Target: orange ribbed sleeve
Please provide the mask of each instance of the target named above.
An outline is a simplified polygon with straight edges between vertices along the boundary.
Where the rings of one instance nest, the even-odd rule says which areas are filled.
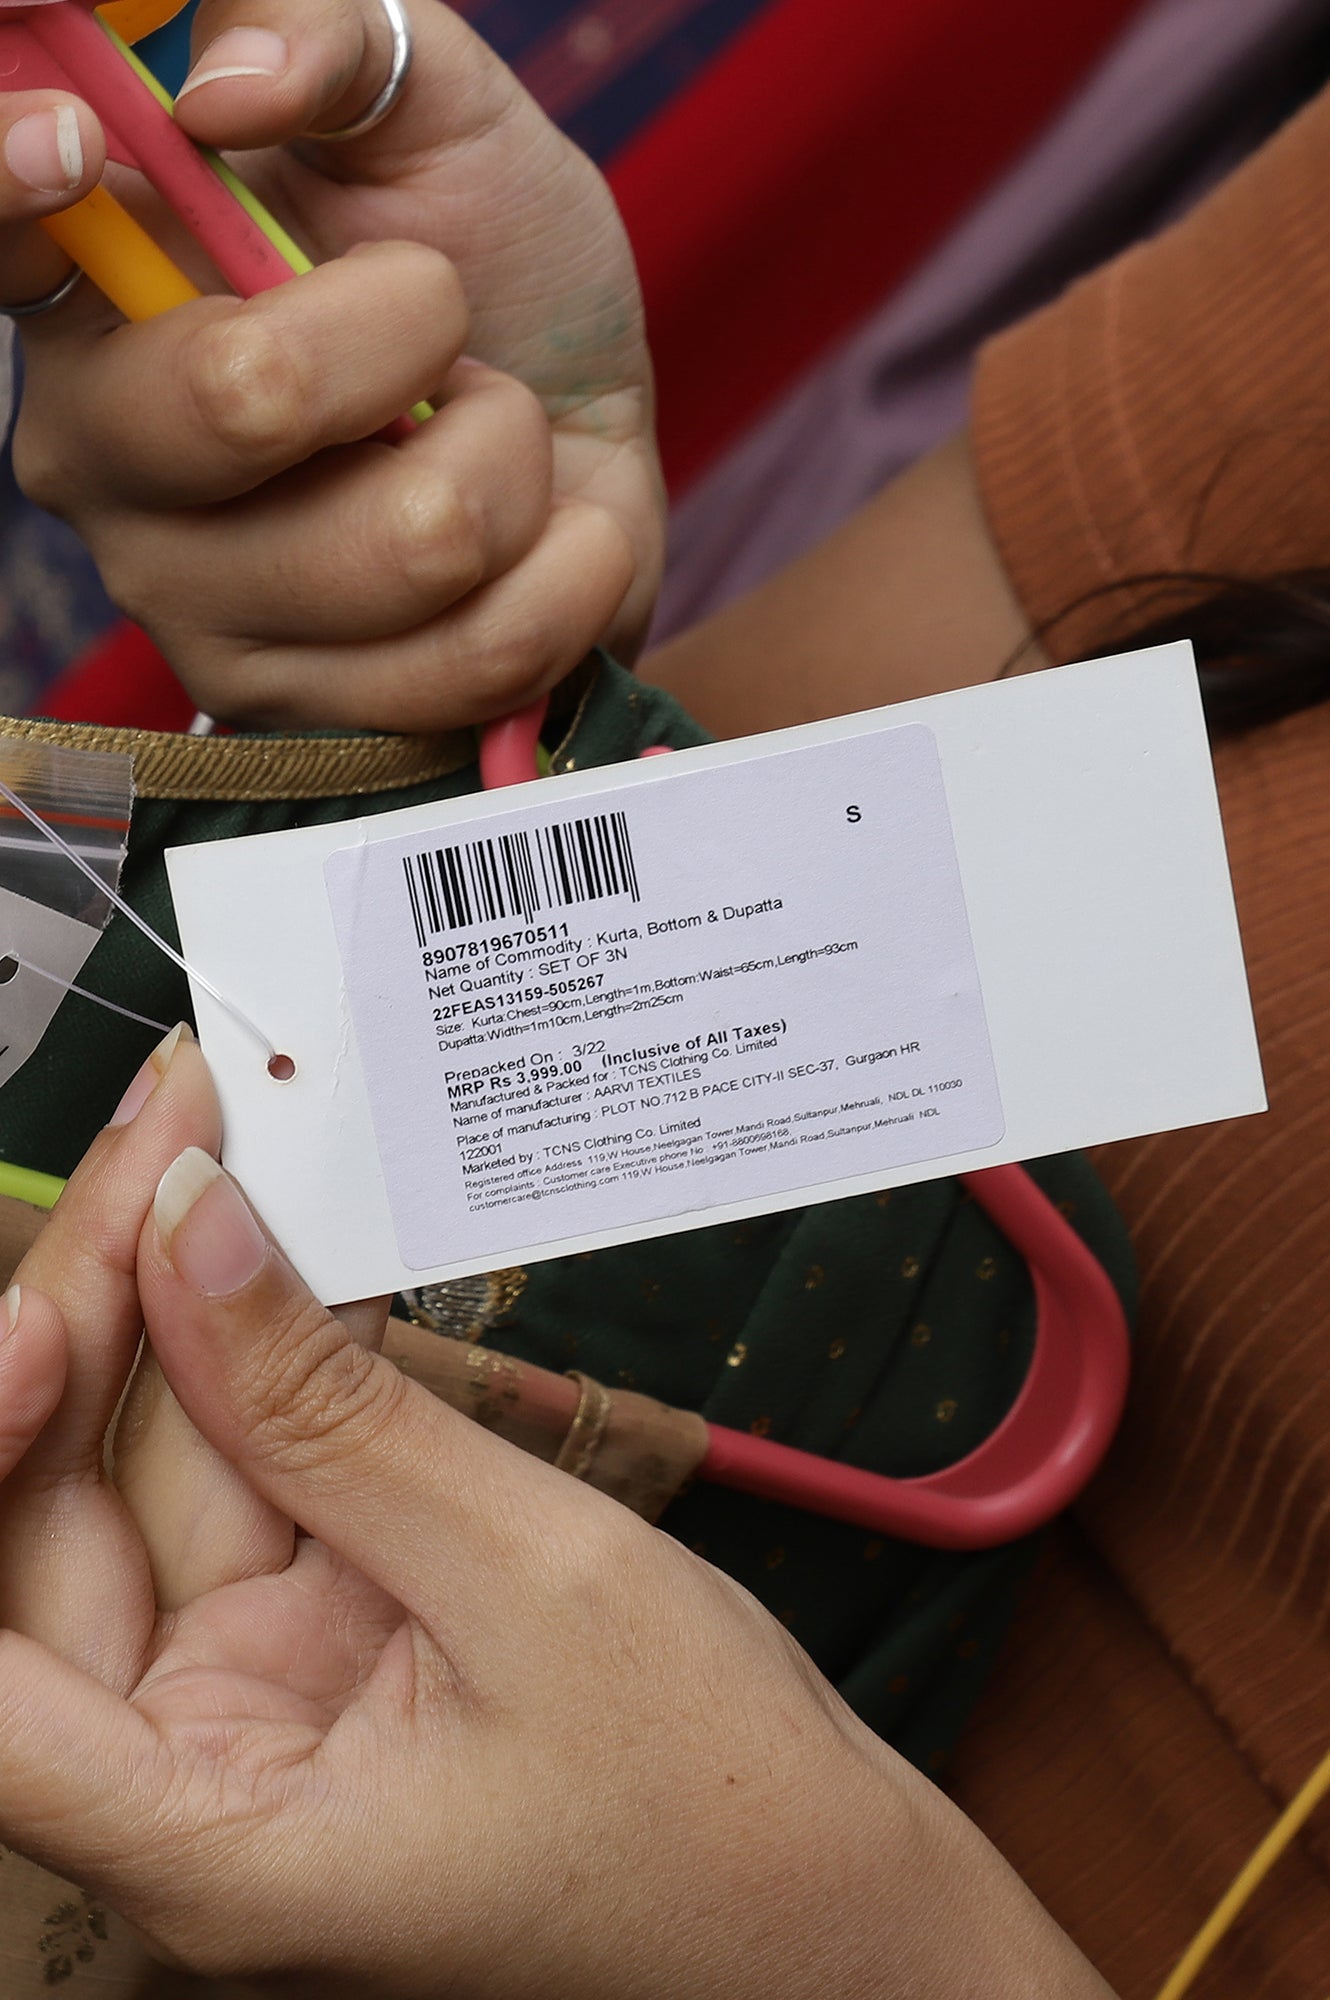
[[[1181,222],[1075,285],[1058,301],[987,344],[978,361],[972,412],[972,440],[983,506],[1005,567],[1034,627],[1058,621],[1044,641],[1053,657],[1067,660],[1100,650],[1179,599],[1117,588],[1070,611],[1087,594],[1151,573],[1187,571],[1253,576],[1330,564],[1330,96],[1324,92]]]

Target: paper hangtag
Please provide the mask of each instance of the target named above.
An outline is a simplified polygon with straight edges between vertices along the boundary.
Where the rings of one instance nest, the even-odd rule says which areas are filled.
[[[1172,646],[755,738],[352,822],[174,850],[167,857],[186,956],[296,1060],[295,1078],[275,1083],[253,1041],[200,990],[199,1027],[223,1097],[227,1160],[315,1289],[333,1301],[1262,1108],[1264,1098],[1190,649]]]

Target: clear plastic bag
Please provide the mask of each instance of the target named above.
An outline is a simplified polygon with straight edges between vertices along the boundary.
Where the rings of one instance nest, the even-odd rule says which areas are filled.
[[[112,890],[117,888],[126,849],[134,796],[132,758],[125,754],[84,751],[53,744],[11,738],[0,740],[0,778],[68,844]],[[0,797],[0,887],[101,931],[109,917],[112,905],[44,834]]]
[[[32,1054],[101,935],[113,907],[108,892],[116,891],[127,845],[133,798],[133,760],[124,754],[81,751],[35,741],[0,739],[0,780],[51,829],[55,841],[0,796],[0,1084],[7,1080]],[[93,871],[91,880],[56,842],[63,842]]]

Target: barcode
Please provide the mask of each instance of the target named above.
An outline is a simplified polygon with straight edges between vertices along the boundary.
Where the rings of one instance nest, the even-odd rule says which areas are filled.
[[[430,937],[470,925],[512,919],[530,920],[537,912],[626,894],[635,902],[641,900],[625,813],[617,810],[551,826],[508,833],[402,857],[418,943],[423,947]]]

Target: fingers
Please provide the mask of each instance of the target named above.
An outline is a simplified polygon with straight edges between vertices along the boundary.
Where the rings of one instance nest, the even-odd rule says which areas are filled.
[[[71,1343],[69,1376],[59,1411],[28,1458],[24,1471],[34,1483],[83,1476],[99,1466],[105,1433],[125,1383],[142,1328],[135,1285],[135,1248],[157,1174],[186,1140],[214,1144],[219,1136],[216,1103],[201,1055],[187,1027],[166,1038],[133,1081],[113,1123],[96,1140],[68,1184],[47,1225],[14,1274],[16,1284],[36,1286],[55,1300],[68,1325]]]
[[[488,721],[547,692],[579,662],[605,631],[633,576],[631,547],[618,519],[600,508],[571,503],[555,508],[536,547],[506,575],[470,594],[439,617],[406,633],[349,647],[232,650],[214,647],[208,660],[197,658],[190,685],[209,713],[252,724],[366,728],[424,732]]]
[[[113,1458],[115,1483],[142,1536],[159,1612],[172,1612],[227,1584],[286,1571],[296,1550],[292,1519],[260,1498],[239,1472],[199,1434],[176,1400],[150,1347],[144,1349],[117,1422]],[[341,1307],[336,1315],[352,1339],[369,1350],[382,1344],[390,1300],[386,1296]]]
[[[168,631],[181,598],[207,630],[248,643],[334,644],[394,634],[431,620],[468,591],[509,569],[536,542],[549,510],[552,455],[548,426],[534,397],[522,385],[473,363],[454,371],[455,389],[439,413],[393,449],[372,446],[343,451],[283,476],[232,510],[224,568],[214,559],[222,524],[215,509],[184,521],[178,512],[124,520],[101,550],[104,571],[143,624]]]
[[[78,501],[88,507],[99,489],[115,510],[204,507],[241,495],[322,450],[368,437],[439,388],[467,334],[467,308],[448,260],[416,245],[374,244],[248,301],[208,298],[90,344],[87,327],[71,326],[62,335],[44,325],[28,376],[15,449],[17,475],[32,499],[57,511],[68,506],[68,458],[76,448],[88,471]]]
[[[99,181],[105,162],[105,144],[99,121],[85,104],[54,92],[0,93],[0,304],[20,304],[46,296],[70,270],[69,259],[34,225],[38,217],[66,208]]]
[[[68,1361],[62,1391],[43,1428],[0,1490],[0,1619],[120,1689],[132,1684],[155,1613],[140,1539],[104,1474],[104,1438],[128,1375],[142,1329],[135,1279],[135,1247],[156,1178],[184,1140],[217,1141],[217,1109],[200,1052],[184,1030],[158,1049],[131,1086],[118,1115],[123,1121],[100,1134],[16,1274],[22,1300],[49,1299],[67,1331]],[[57,1336],[37,1326],[31,1331],[49,1342]]]
[[[158,1612],[174,1613],[209,1591],[239,1580],[279,1573],[290,1563],[294,1547],[293,1523],[258,1497],[240,1474],[196,1430],[170,1390],[153,1351],[144,1348],[116,1425],[112,1462],[115,1486],[140,1537]]]
[[[550,688],[603,636],[641,565],[619,522],[628,509],[607,479],[608,506],[552,498],[556,444],[538,400],[520,381],[451,355],[465,333],[466,313],[449,264],[431,253],[393,245],[349,257],[243,307],[216,299],[100,340],[81,368],[84,334],[46,338],[16,439],[16,468],[32,497],[58,512],[66,489],[69,426],[81,426],[80,450],[121,490],[83,529],[113,596],[165,647],[207,713],[256,723],[428,730],[485,719]],[[441,410],[399,446],[330,451],[447,379]]]
[[[265,1496],[436,1632],[446,1615],[450,1646],[510,1678],[512,1642],[494,1631],[494,1579],[502,1575],[515,1603],[549,1555],[539,1553],[546,1530],[556,1552],[577,1547],[577,1537],[560,1537],[557,1524],[570,1501],[580,1513],[598,1499],[440,1405],[378,1354],[367,1353],[314,1301],[259,1224],[240,1192],[210,1157],[191,1149],[166,1172],[140,1243],[139,1284],[151,1340],[178,1398],[197,1426]],[[606,1501],[607,1514],[616,1519],[623,1511]]]

